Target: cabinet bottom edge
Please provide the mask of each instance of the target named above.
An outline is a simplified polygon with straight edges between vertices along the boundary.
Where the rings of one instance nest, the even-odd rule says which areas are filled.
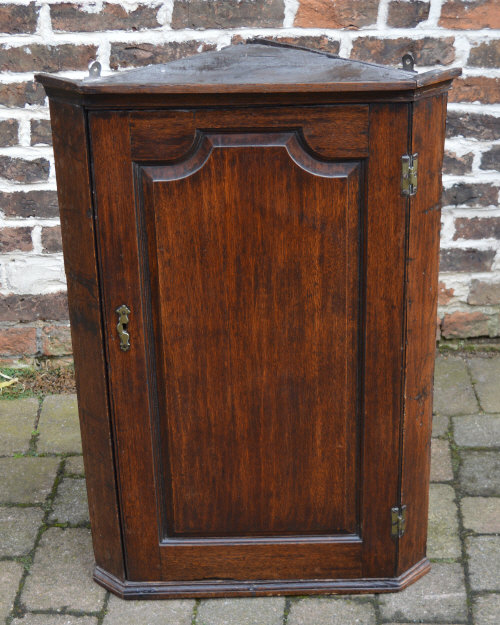
[[[137,582],[119,579],[97,565],[94,571],[94,580],[108,590],[123,599],[158,599],[181,598],[238,597],[284,595],[355,594],[398,592],[416,581],[430,570],[430,563],[426,557],[396,578],[371,578],[322,580],[315,579],[293,580],[264,580],[250,581],[230,580]]]

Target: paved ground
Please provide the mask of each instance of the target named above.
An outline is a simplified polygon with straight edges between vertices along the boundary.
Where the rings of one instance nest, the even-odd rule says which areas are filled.
[[[487,625],[500,625],[500,355],[493,358],[451,356],[438,356],[436,370],[430,523],[428,554],[433,563],[432,572],[403,593],[365,597],[283,598],[147,602],[123,602],[91,582],[92,554],[75,398],[71,396],[48,396],[41,403],[36,399],[0,400],[0,624],[29,625],[367,625],[413,623],[437,623]]]

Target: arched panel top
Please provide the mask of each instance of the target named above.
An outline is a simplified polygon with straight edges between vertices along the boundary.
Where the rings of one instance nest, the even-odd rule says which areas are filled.
[[[146,166],[143,171],[154,180],[158,181],[179,180],[191,176],[201,169],[207,162],[214,149],[246,147],[252,148],[283,147],[287,152],[292,161],[303,170],[314,175],[329,178],[347,177],[358,166],[358,162],[327,162],[318,160],[306,151],[302,134],[298,131],[283,133],[244,133],[234,134],[214,133],[214,134],[197,131],[193,142],[184,159],[170,164],[166,163]]]
[[[346,158],[362,158],[368,156],[368,107],[363,105],[354,106],[331,106],[290,108],[193,110],[139,113],[130,114],[131,151],[133,160],[173,162],[185,158],[186,153],[193,149],[198,133],[213,134],[220,132],[238,135],[252,133],[300,132],[307,149],[317,157],[326,160]]]

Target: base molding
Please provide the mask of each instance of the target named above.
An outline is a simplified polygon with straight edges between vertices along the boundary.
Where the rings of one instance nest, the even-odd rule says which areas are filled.
[[[122,599],[158,599],[181,598],[232,597],[282,595],[296,595],[384,593],[400,591],[416,581],[430,570],[430,562],[425,558],[397,578],[378,578],[319,580],[282,580],[234,581],[222,580],[171,582],[136,582],[119,579],[96,565],[93,580]]]

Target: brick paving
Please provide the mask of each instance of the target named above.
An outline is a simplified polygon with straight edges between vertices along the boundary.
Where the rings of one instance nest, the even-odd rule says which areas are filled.
[[[500,356],[454,354],[437,356],[432,451],[428,554],[433,564],[431,573],[401,593],[384,595],[155,601],[122,601],[103,590],[90,579],[93,561],[75,396],[66,396],[0,401],[0,625],[395,625],[411,623],[461,625],[499,625],[500,614]]]

